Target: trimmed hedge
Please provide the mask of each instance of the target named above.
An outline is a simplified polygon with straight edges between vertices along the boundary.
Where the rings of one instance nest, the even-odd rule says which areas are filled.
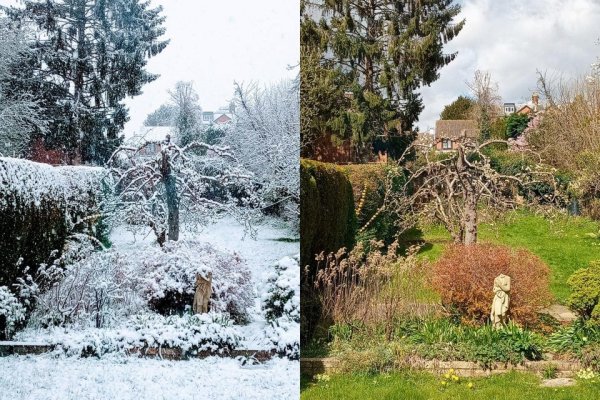
[[[300,174],[301,196],[300,211],[301,253],[301,268],[309,266],[310,274],[303,274],[301,280],[301,343],[306,344],[311,340],[321,317],[321,306],[314,290],[313,280],[316,269],[315,255],[323,252],[327,253],[334,252],[343,247],[350,249],[354,245],[356,229],[356,220],[352,187],[348,178],[343,169],[333,164],[328,164],[315,161],[302,159],[300,163]]]
[[[33,272],[39,264],[51,261],[52,255],[57,256],[63,246],[68,235],[74,232],[97,234],[96,225],[101,219],[99,205],[102,179],[106,172],[103,168],[81,167],[58,167],[12,158],[0,158],[0,286],[12,287],[16,280],[23,272],[23,267],[29,266]]]
[[[351,248],[354,244],[354,239],[357,225],[354,207],[354,198],[351,184],[343,168],[330,164],[309,160],[302,159],[300,164],[301,184],[300,226],[301,234],[301,266],[315,265],[314,258],[316,254],[334,252],[343,247]]]

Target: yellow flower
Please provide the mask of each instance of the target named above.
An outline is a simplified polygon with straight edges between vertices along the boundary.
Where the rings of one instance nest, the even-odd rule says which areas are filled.
[[[456,382],[460,381],[459,380],[459,377],[455,375],[451,377],[453,378],[452,379]]]
[[[455,373],[454,372],[454,369],[451,368],[448,372],[451,374]]]
[[[442,381],[439,383],[443,386],[447,385],[447,382],[443,380],[444,381]]]
[[[467,386],[469,389],[473,389],[474,386],[472,382],[469,382],[467,385]]]
[[[444,373],[444,378],[449,379],[450,379],[450,375],[451,374],[447,373],[445,375]]]

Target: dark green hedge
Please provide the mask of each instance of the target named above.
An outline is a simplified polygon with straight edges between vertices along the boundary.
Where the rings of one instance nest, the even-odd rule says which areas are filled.
[[[74,232],[84,232],[97,236],[96,225],[100,221],[99,200],[103,170],[99,168],[79,167],[56,167],[12,158],[0,158],[0,286],[12,287],[18,277],[22,275],[24,266],[30,267],[30,273],[35,271],[39,264],[51,262],[61,251],[68,235]]]
[[[314,259],[315,255],[321,252],[333,252],[343,247],[352,248],[356,231],[356,220],[352,187],[348,178],[341,167],[335,165],[302,159],[300,168],[301,182],[300,228],[301,232],[301,266],[315,265]]]
[[[354,244],[357,224],[354,207],[354,198],[350,181],[342,168],[333,164],[329,164],[303,159],[300,166],[301,186],[300,220],[301,240],[301,267],[309,266],[310,274],[302,274],[301,291],[301,343],[305,344],[310,341],[320,320],[321,309],[318,297],[314,291],[313,279],[316,268],[315,255],[324,252],[334,252],[343,247],[351,248]]]

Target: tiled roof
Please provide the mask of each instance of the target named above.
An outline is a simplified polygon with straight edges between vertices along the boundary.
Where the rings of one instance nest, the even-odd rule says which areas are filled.
[[[436,138],[448,138],[453,139],[463,137],[475,138],[479,136],[479,132],[476,121],[472,120],[438,120],[436,123],[435,134]]]

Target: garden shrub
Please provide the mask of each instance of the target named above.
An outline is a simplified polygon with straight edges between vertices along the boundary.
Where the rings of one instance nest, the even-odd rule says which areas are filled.
[[[0,340],[10,339],[16,328],[25,318],[25,309],[21,303],[11,291],[5,286],[0,286]]]
[[[35,333],[36,342],[47,343],[53,347],[53,355],[72,357],[101,357],[113,353],[129,354],[130,351],[152,348],[178,348],[182,349],[184,357],[193,355],[199,352],[212,352],[216,354],[222,354],[238,347],[243,339],[237,327],[232,324],[227,315],[211,312],[207,314],[175,316],[166,317],[155,314],[141,314],[133,316],[121,329],[79,329],[61,328]],[[27,340],[27,336],[22,339]]]
[[[300,292],[299,287],[300,277],[299,256],[293,257],[285,257],[276,264],[274,273],[269,277],[265,293],[261,299],[263,311],[268,324],[265,330],[266,336],[271,342],[276,353],[294,360],[299,359],[300,348],[299,327],[300,319]]]
[[[48,262],[52,253],[63,248],[68,236],[74,232],[80,232],[100,236],[104,233],[96,230],[96,226],[101,217],[100,203],[102,196],[102,181],[106,172],[103,168],[81,167],[56,167],[20,159],[0,158],[0,266],[0,285],[12,286],[22,274],[22,269],[27,266],[34,270],[39,264]]]
[[[567,281],[571,290],[571,294],[567,301],[568,306],[574,311],[578,313],[589,325],[600,327],[600,306],[598,305],[600,301],[600,261],[592,261],[589,267],[577,270]]]
[[[376,164],[358,164],[348,165],[343,167],[347,174],[352,185],[354,197],[358,231],[357,236],[357,242],[362,242],[368,247],[370,240],[382,240],[389,245],[396,239],[397,228],[395,224],[395,219],[391,212],[385,208],[386,189],[399,191],[404,181],[404,175],[396,173],[391,167],[385,164],[378,163]]]
[[[266,320],[271,322],[284,316],[296,322],[300,322],[300,295],[298,287],[300,278],[299,256],[294,258],[289,257],[285,257],[276,264],[274,273],[268,278],[267,287],[262,299],[262,306]]]
[[[342,168],[332,164],[302,159],[301,164],[301,220],[300,224],[301,234],[301,265],[315,265],[314,256],[322,252],[328,253],[343,247],[351,248],[354,243],[354,237],[356,230],[356,220],[352,187],[347,176]]]
[[[489,321],[493,292],[493,280],[502,273],[511,277],[511,286],[509,319],[523,325],[532,325],[538,320],[538,309],[549,304],[552,298],[549,289],[549,268],[538,257],[523,249],[513,249],[503,246],[489,244],[459,245],[454,244],[448,246],[439,260],[433,266],[433,284],[440,294],[442,302],[446,309],[458,315],[463,322],[480,324]]]
[[[308,343],[320,320],[321,308],[313,287],[313,280],[316,269],[316,264],[315,256],[323,252],[327,253],[343,247],[350,248],[355,244],[356,220],[352,187],[342,168],[335,165],[310,160],[302,159],[300,163],[300,189],[301,193],[300,212],[301,257],[300,262],[301,269],[309,265],[308,273],[302,275],[301,284],[302,321],[301,326],[301,336],[303,343]]]
[[[163,247],[153,247],[149,253],[140,255],[141,260],[139,273],[144,275],[144,290],[145,296],[151,308],[165,315],[183,313],[193,302],[195,287],[196,273],[206,277],[208,272],[212,272],[212,282],[213,292],[209,307],[211,311],[222,312],[228,312],[236,323],[248,323],[248,308],[252,306],[253,300],[253,291],[250,272],[242,259],[237,255],[220,252],[207,243],[191,240],[167,241]]]

